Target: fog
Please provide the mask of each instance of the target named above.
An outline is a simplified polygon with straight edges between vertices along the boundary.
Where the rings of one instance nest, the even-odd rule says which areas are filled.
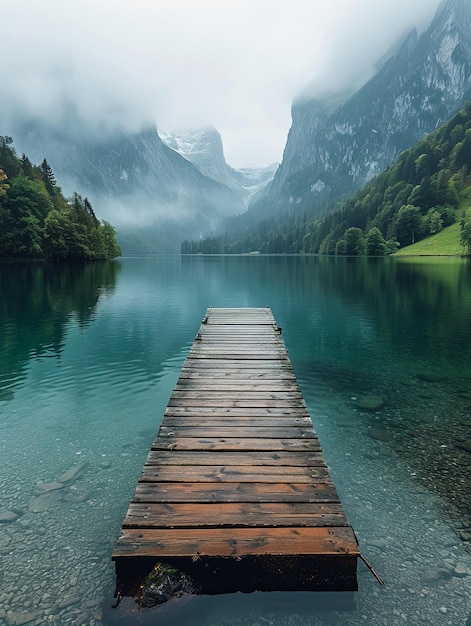
[[[3,60],[0,96],[0,135],[18,118],[34,116],[83,132],[83,125],[92,133],[115,129],[137,130],[152,122],[165,131],[212,124],[221,132],[227,162],[236,167],[259,165],[280,161],[290,125],[290,110],[293,99],[309,84],[312,96],[341,91],[370,77],[375,63],[389,48],[414,27],[424,30],[431,20],[441,0],[250,0],[228,3],[212,0],[92,0],[65,2],[61,0],[3,0],[1,9],[2,31],[0,53]]]

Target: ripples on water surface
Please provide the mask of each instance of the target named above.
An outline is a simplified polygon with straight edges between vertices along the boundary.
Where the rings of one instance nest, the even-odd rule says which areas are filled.
[[[0,624],[132,624],[330,626],[417,624],[463,626],[471,612],[470,588],[471,576],[471,513],[469,507],[471,457],[471,371],[469,342],[471,319],[471,285],[469,265],[464,261],[365,261],[288,257],[135,258],[84,268],[57,268],[46,265],[0,265],[0,513],[5,521],[0,524]],[[359,537],[362,550],[386,583],[382,588],[360,562],[355,612],[326,611],[323,594],[259,594],[196,598],[156,613],[135,613],[128,602],[112,612],[114,577],[110,556],[132,493],[182,364],[207,306],[269,306],[283,329],[283,335],[347,515]],[[355,409],[355,398],[365,394],[381,395],[385,401],[384,410],[370,414]],[[333,605],[343,597],[332,593],[328,598]]]

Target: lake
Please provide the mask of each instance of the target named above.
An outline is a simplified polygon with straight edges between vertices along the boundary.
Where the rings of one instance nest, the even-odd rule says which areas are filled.
[[[148,624],[190,626],[323,626],[392,625],[463,626],[471,623],[471,265],[466,259],[365,259],[300,256],[167,256],[146,258],[124,258],[110,263],[81,266],[58,266],[46,263],[0,263],[0,584],[0,625],[40,624],[92,626]],[[197,597],[157,611],[138,612],[128,599],[113,610],[114,570],[110,556],[143,465],[181,367],[206,310],[210,307],[272,307],[347,515],[358,536],[362,552],[386,584],[382,587],[359,560],[359,588],[354,611],[343,611],[341,594],[279,593]],[[381,396],[385,407],[372,413],[358,408],[355,401],[363,395]]]

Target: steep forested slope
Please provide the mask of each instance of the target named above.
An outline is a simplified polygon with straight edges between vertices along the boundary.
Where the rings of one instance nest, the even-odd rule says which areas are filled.
[[[261,252],[284,253],[302,252],[332,254],[386,254],[437,232],[457,221],[461,221],[460,236],[467,247],[467,233],[470,227],[465,215],[459,212],[460,198],[466,195],[471,186],[471,103],[467,103],[463,109],[439,129],[399,156],[397,163],[383,172],[334,211],[318,219],[308,219],[304,216],[296,216],[273,223],[264,222],[248,236],[213,238],[199,244],[186,243],[181,247],[183,252],[247,252],[257,250]]]
[[[372,78],[356,92],[341,98],[338,102],[326,97],[314,99],[305,93],[294,102],[292,109],[292,122],[281,166],[263,196],[251,208],[252,217],[267,217],[282,213],[301,213],[306,210],[310,216],[318,215],[332,206],[332,202],[345,197],[366,184],[375,176],[397,160],[400,153],[414,145],[449,119],[471,98],[471,3],[467,0],[443,0],[429,29],[420,35],[414,30]]]
[[[116,241],[114,228],[108,222],[99,222],[89,200],[76,193],[67,201],[56,182],[54,172],[45,158],[40,167],[33,165],[25,153],[20,160],[12,146],[13,140],[8,136],[0,136],[0,258],[37,258],[98,260],[115,258],[121,253]]]

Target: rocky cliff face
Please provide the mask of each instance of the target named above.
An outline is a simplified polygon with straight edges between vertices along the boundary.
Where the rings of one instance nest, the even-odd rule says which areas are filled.
[[[299,99],[292,106],[292,124],[282,162],[271,184],[266,188],[263,198],[251,207],[252,212],[258,211],[261,216],[274,209],[279,211],[305,209],[314,214],[328,207],[329,203],[362,186],[378,173],[394,162],[402,151],[412,146],[447,120],[471,97],[471,2],[467,0],[447,0],[440,7],[429,29],[419,37],[415,31],[408,36],[402,45],[371,80],[358,91],[333,109],[327,102]]]
[[[200,128],[183,132],[163,132],[159,129],[159,134],[164,143],[191,162],[205,175],[229,187],[244,203],[248,204],[251,198],[265,186],[273,177],[279,164],[273,164],[264,168],[253,168],[235,169],[228,165],[225,159],[222,140],[218,131],[211,127]]]
[[[65,193],[76,191],[90,200],[98,217],[109,221],[117,228],[119,242],[125,252],[178,252],[181,240],[205,234],[217,228],[223,218],[241,213],[246,209],[244,203],[225,185],[202,174],[198,168],[162,142],[155,127],[135,134],[116,133],[102,138],[86,134],[69,136],[66,129],[60,130],[33,122],[19,124],[12,131],[18,153],[25,152],[33,162],[39,163],[46,157]]]

